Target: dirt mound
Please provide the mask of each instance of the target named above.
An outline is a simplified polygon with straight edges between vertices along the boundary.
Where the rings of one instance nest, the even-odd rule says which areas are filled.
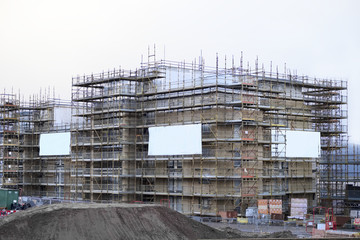
[[[33,208],[5,217],[0,220],[0,235],[1,239],[107,239],[207,239],[226,238],[230,236],[224,232],[212,228],[203,224],[190,219],[183,215],[168,208],[156,205],[114,204],[56,204]],[[233,233],[230,237],[235,238],[240,236]]]

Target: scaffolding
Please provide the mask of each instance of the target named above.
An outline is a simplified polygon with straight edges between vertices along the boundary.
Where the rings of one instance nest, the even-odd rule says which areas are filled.
[[[64,156],[42,156],[39,154],[40,146],[40,135],[46,133],[70,131],[70,120],[67,123],[59,121],[59,118],[54,115],[62,113],[58,109],[66,108],[71,109],[72,104],[45,96],[34,97],[27,101],[20,101],[18,95],[5,93],[0,95],[0,119],[1,123],[0,128],[1,184],[3,188],[21,189],[21,194],[29,196],[63,198],[67,195],[69,199],[70,185],[70,155]],[[69,119],[71,119],[71,111],[69,111]]]
[[[345,190],[340,194],[341,198],[334,201],[333,205],[336,205],[339,210],[345,215],[354,218],[359,217],[352,212],[358,212],[360,208],[360,164],[359,166],[360,158],[360,149],[359,145],[350,144],[347,153],[345,153],[341,156],[341,160],[343,172],[343,177],[348,181],[343,181],[341,187],[338,191]],[[329,182],[332,184],[334,182]]]
[[[19,144],[20,146],[19,125],[19,103],[17,99],[15,94],[8,94],[4,93],[0,95],[0,160],[1,158],[0,169],[1,180],[0,184],[2,188],[11,188],[16,189],[18,185],[22,185],[22,163],[19,155],[20,151]]]
[[[74,200],[110,201],[126,201],[158,202],[167,199],[173,209],[186,214],[215,215],[220,211],[235,210],[243,214],[247,207],[256,206],[258,199],[282,199],[286,206],[292,197],[307,198],[311,206],[317,205],[316,199],[323,201],[338,192],[335,186],[329,186],[329,182],[339,178],[339,174],[328,171],[334,163],[333,159],[340,155],[347,146],[346,111],[347,82],[339,80],[315,79],[289,73],[267,72],[256,63],[254,70],[243,68],[242,60],[239,68],[232,64],[231,68],[206,67],[201,60],[199,64],[160,60],[156,61],[153,54],[146,63],[142,63],[140,69],[134,71],[116,70],[73,78],[72,100],[74,104],[73,113],[72,144],[71,193]],[[202,155],[148,156],[149,127],[200,124],[202,128]],[[286,157],[286,147],[275,140],[286,130],[321,132],[321,158],[308,157],[298,158]]]
[[[164,60],[156,61],[154,53],[137,70],[129,71],[120,69],[101,73],[74,77],[72,81],[72,102],[61,101],[47,96],[34,97],[28,101],[19,102],[17,95],[3,93],[0,97],[0,128],[1,186],[9,188],[23,188],[23,195],[100,202],[131,202],[166,203],[172,208],[185,214],[215,216],[221,211],[236,211],[243,216],[247,208],[256,206],[259,199],[282,199],[284,213],[289,212],[290,198],[306,198],[310,207],[319,205],[334,208],[336,214],[349,214],[349,209],[356,207],[360,209],[360,198],[354,200],[352,191],[359,186],[359,149],[348,147],[347,128],[347,81],[311,78],[294,74],[285,69],[283,74],[278,69],[267,71],[256,62],[254,69],[244,68],[241,56],[240,66],[236,66],[233,59],[231,66],[220,67],[216,58],[216,67],[206,67],[202,58],[198,63],[175,62]],[[201,154],[149,156],[149,128],[164,126],[182,126],[201,123]],[[287,134],[292,131],[299,133],[319,133],[321,156],[291,156],[286,142]],[[71,132],[71,153],[67,155],[40,155],[40,138],[41,134]],[[64,116],[71,120],[62,122]]]
[[[21,131],[20,135],[21,143],[21,150],[23,162],[23,195],[41,197],[47,197],[65,199],[69,199],[70,187],[70,155],[41,155],[40,152],[41,145],[40,140],[42,134],[70,132],[70,124],[71,104],[65,101],[48,97],[33,98],[21,104],[20,111],[20,115]],[[69,109],[68,114],[69,120],[64,122],[61,115],[64,109]]]

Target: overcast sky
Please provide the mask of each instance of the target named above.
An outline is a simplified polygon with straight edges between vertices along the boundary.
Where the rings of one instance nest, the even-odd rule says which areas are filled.
[[[298,73],[315,77],[348,80],[349,86],[349,128],[350,141],[360,143],[360,63],[360,1],[354,0],[324,1],[305,0],[297,1],[243,0],[165,1],[77,0],[0,0],[0,73],[1,89],[12,91],[27,96],[50,90],[55,89],[56,97],[71,99],[71,76],[95,73],[117,68],[134,69],[138,67],[143,54],[146,59],[149,46],[156,44],[157,59],[166,59],[178,61],[192,61],[202,53],[207,65],[214,66],[217,52],[222,63],[225,55],[230,59],[233,55],[238,63],[242,50],[245,58],[253,66],[257,56],[268,70],[271,62],[283,70],[285,62],[288,69]]]

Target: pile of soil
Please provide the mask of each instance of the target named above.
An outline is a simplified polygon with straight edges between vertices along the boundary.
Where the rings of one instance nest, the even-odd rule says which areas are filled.
[[[25,239],[29,240],[34,239],[134,239],[142,239],[147,240],[154,239],[158,240],[197,239],[210,239],[249,238],[280,237],[297,238],[290,233],[274,233],[274,235],[269,235],[249,233],[245,233],[235,229],[227,228],[223,230],[215,229],[199,222],[193,220],[177,212],[165,207],[157,205],[133,204],[81,204],[77,203],[71,204],[61,204],[47,205],[39,207],[34,207],[24,211],[18,212],[0,219],[0,239],[14,239],[18,240]]]
[[[166,207],[155,205],[125,204],[55,204],[31,208],[25,211],[15,213],[0,220],[0,239],[106,239],[193,239],[206,239],[227,238],[225,233],[190,219],[187,217]]]

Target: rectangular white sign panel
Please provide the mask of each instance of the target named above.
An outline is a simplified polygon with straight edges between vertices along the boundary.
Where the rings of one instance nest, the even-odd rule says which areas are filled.
[[[319,158],[321,155],[321,151],[320,132],[301,131],[285,130],[272,130],[272,156],[282,157],[307,158]]]
[[[202,145],[201,124],[193,124],[191,125],[182,125],[159,127],[149,127],[149,140],[148,155],[154,155],[152,156],[163,155],[183,155],[202,154]]]
[[[288,131],[287,129],[286,134],[286,157],[294,157],[313,158],[317,158],[321,156],[320,132],[297,131]]]
[[[52,155],[69,155],[70,153],[70,132],[66,132],[62,133],[58,133],[40,134],[40,151],[39,155],[41,156]]]

